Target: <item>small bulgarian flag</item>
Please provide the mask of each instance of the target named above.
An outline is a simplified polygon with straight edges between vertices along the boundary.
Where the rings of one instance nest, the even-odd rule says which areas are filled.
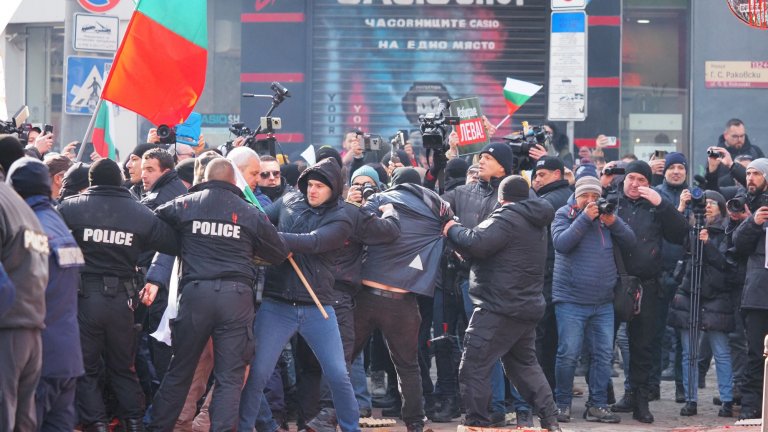
[[[103,101],[96,117],[92,138],[95,151],[103,158],[108,158],[116,161],[114,121],[114,108],[113,104],[107,101]]]
[[[508,110],[509,115],[513,114],[526,102],[542,88],[542,86],[531,83],[510,78],[506,78],[506,83],[503,89],[505,100]]]
[[[190,115],[202,92],[206,76],[208,35],[207,30],[207,0],[140,0],[131,18],[102,92],[102,98],[141,115],[156,125],[175,125],[181,123]]]

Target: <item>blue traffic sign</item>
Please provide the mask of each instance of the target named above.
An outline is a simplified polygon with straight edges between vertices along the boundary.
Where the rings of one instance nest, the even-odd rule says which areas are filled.
[[[65,85],[66,97],[65,110],[66,114],[92,115],[94,111],[113,60],[112,58],[98,57],[70,56],[67,60],[66,78]]]

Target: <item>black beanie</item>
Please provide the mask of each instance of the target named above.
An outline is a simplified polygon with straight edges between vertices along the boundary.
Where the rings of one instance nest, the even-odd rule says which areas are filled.
[[[71,192],[71,194],[76,194],[89,186],[89,178],[88,174],[90,165],[82,162],[76,162],[65,173],[62,183],[62,189],[64,189]]]
[[[342,158],[340,154],[336,149],[330,146],[326,145],[319,148],[315,153],[316,157],[316,162],[319,162],[324,159],[328,158],[332,158],[336,160],[340,167],[343,167]]]
[[[181,161],[176,165],[176,171],[179,178],[184,181],[191,184],[194,182],[194,174],[195,158],[189,158]]]
[[[14,161],[25,156],[24,148],[18,138],[12,135],[0,135],[0,165],[5,173],[7,173]]]
[[[122,185],[123,180],[119,165],[114,161],[106,158],[98,160],[91,165],[88,175],[90,185],[93,186],[101,185],[108,186],[118,186]]]
[[[18,160],[11,165],[8,173],[7,182],[18,194],[24,198],[35,195],[51,196],[51,181],[49,172],[47,166],[40,160],[28,157],[25,157]]]
[[[333,190],[333,185],[332,187],[331,183],[326,177],[316,170],[312,169],[306,176],[307,182],[310,180],[318,181],[324,184]]]
[[[412,184],[421,185],[421,177],[417,171],[413,168],[407,167],[400,167],[395,169],[392,176],[392,185],[394,186],[402,184]]]
[[[465,178],[467,171],[469,168],[469,164],[462,158],[457,157],[452,159],[448,161],[445,169],[445,173],[447,178]]]
[[[137,156],[141,158],[145,152],[151,149],[156,148],[163,148],[163,146],[159,144],[151,143],[143,143],[145,144],[140,144],[135,147],[131,154]]]
[[[490,143],[481,150],[480,155],[487,153],[495,159],[504,169],[507,176],[512,175],[514,164],[514,156],[509,145],[505,143]]]
[[[644,161],[640,160],[636,160],[629,163],[625,170],[625,176],[631,173],[636,173],[644,176],[649,183],[652,181],[652,171],[650,166]]]
[[[498,197],[500,201],[515,202],[521,201],[529,198],[529,193],[530,187],[527,181],[522,177],[518,175],[510,175],[502,180],[498,189]]]

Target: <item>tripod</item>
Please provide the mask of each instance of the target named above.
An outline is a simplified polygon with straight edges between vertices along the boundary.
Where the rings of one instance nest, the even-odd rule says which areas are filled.
[[[693,206],[693,212],[695,221],[693,226],[690,230],[691,259],[692,259],[690,282],[690,309],[689,332],[688,385],[686,391],[686,396],[687,400],[692,401],[697,384],[694,380],[698,377],[697,365],[698,361],[698,345],[700,333],[700,311],[702,266],[704,247],[704,243],[700,238],[700,234],[705,225],[705,214],[704,209],[700,206]]]

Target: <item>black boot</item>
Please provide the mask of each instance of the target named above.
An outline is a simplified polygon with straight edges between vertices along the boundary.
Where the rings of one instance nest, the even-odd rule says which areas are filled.
[[[448,396],[443,401],[440,409],[429,416],[430,420],[437,423],[449,423],[453,421],[453,419],[460,417],[461,415],[457,396]]]
[[[131,419],[125,419],[125,432],[144,432],[143,419],[139,418],[135,418]]]
[[[635,406],[634,395],[632,391],[627,391],[619,401],[615,404],[610,407],[613,412],[632,412]]]
[[[697,403],[695,402],[686,402],[682,409],[681,407],[680,415],[683,416],[692,416],[697,415]]]
[[[633,412],[633,419],[637,420],[643,423],[654,423],[654,418],[649,409],[647,395],[639,394],[635,396],[635,406]]]
[[[718,416],[721,417],[733,417],[733,402],[723,402],[722,406],[718,412]]]
[[[83,428],[83,432],[108,432],[108,427],[107,423],[103,422],[95,422],[88,425]]]
[[[614,389],[612,381],[609,381],[609,382],[607,390],[607,401],[608,405],[612,405],[616,403]]]

